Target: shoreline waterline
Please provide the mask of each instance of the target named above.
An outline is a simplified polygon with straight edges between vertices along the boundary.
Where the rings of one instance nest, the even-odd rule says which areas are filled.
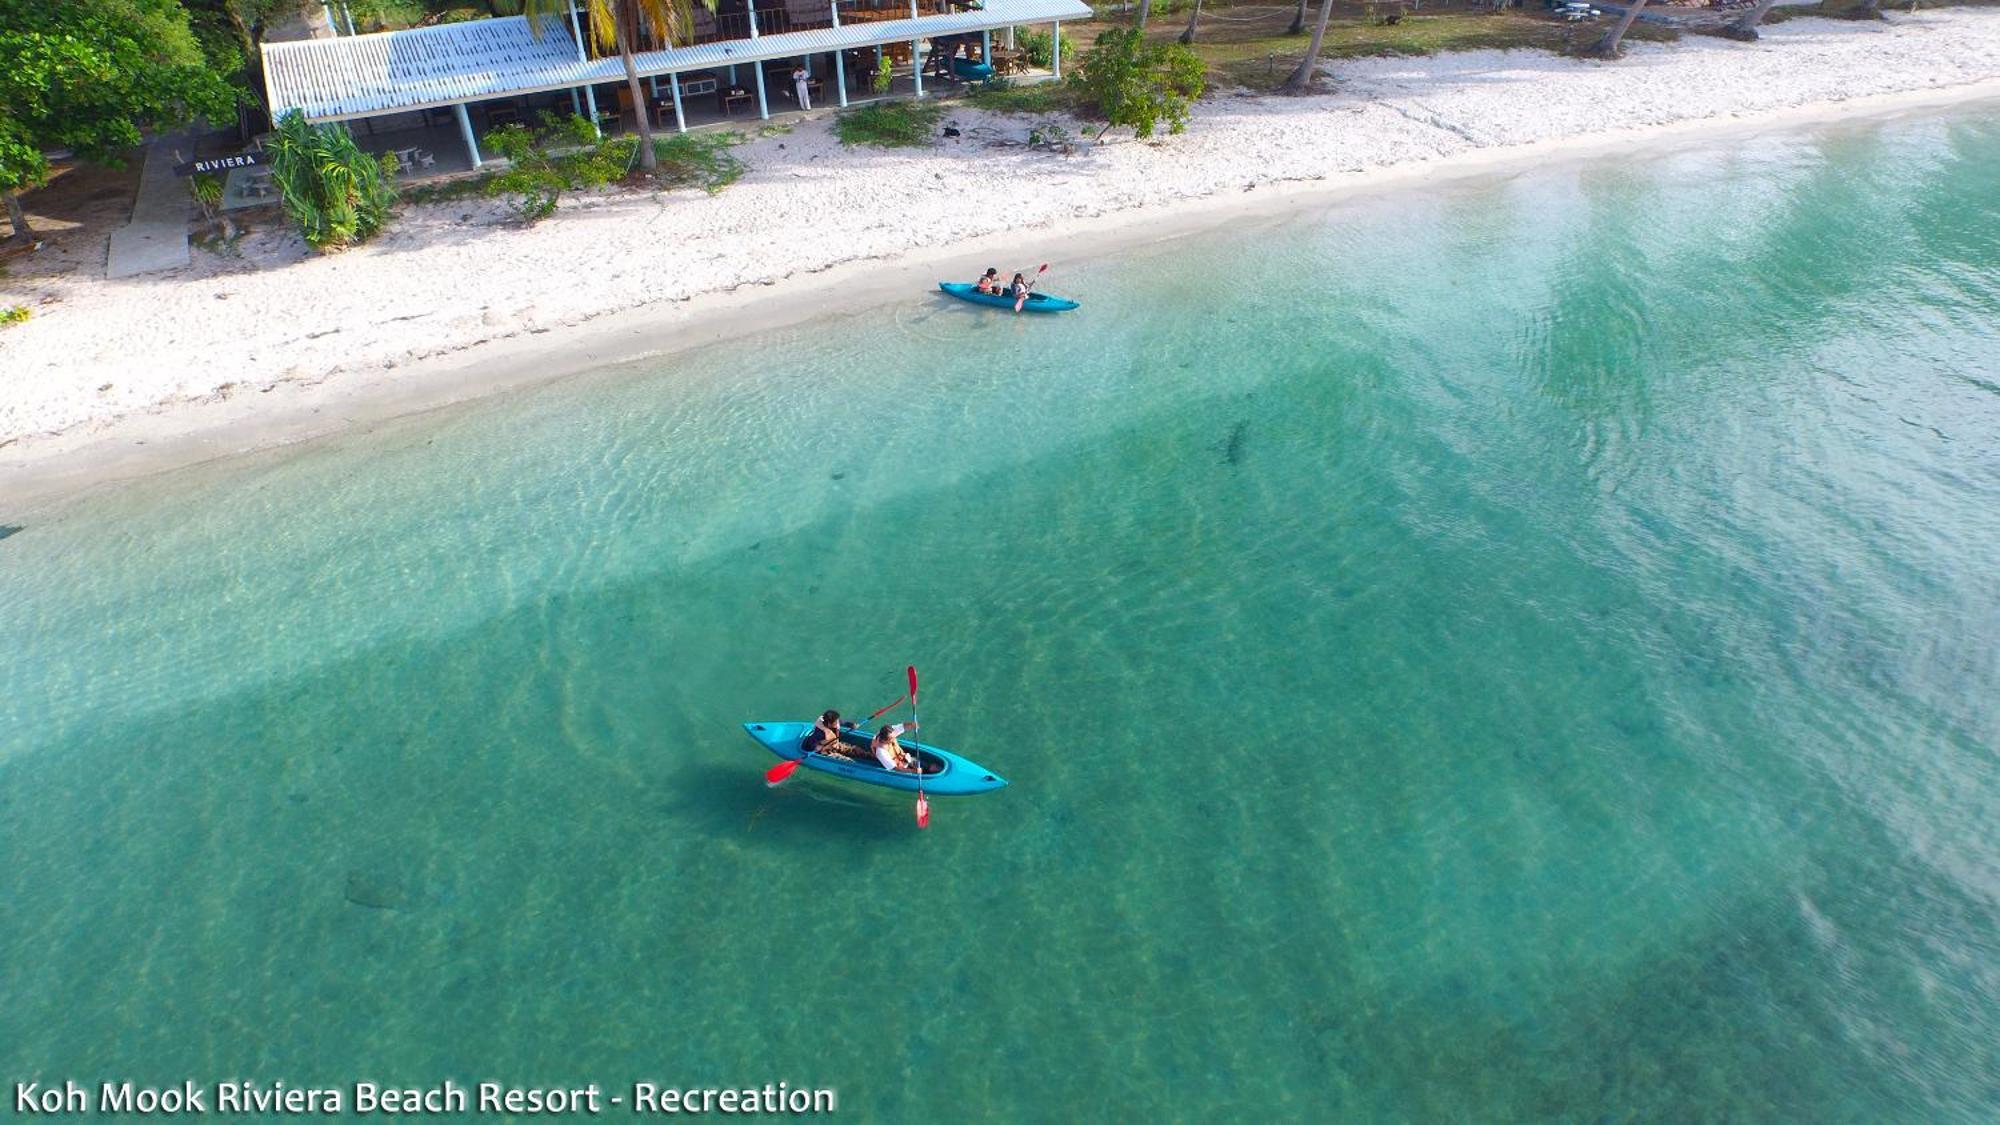
[[[924,297],[941,276],[967,270],[967,260],[1076,261],[1210,231],[1227,224],[1270,221],[1401,188],[1425,188],[1506,176],[1550,164],[1584,163],[1615,156],[1660,157],[1738,137],[1844,125],[1871,125],[1906,116],[2000,104],[2000,76],[1972,83],[1868,95],[1721,117],[1711,116],[1513,144],[1498,144],[1356,171],[1331,171],[1317,178],[1258,181],[1237,192],[1219,191],[952,242],[936,248],[881,257],[858,256],[818,270],[653,303],[464,344],[410,362],[370,365],[164,404],[47,434],[26,434],[0,446],[0,490],[12,503],[0,516],[14,520],[101,487],[370,428],[396,420],[708,347],[751,335]]]

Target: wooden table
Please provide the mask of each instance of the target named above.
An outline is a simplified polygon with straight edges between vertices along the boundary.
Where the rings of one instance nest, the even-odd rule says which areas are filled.
[[[719,107],[725,116],[733,116],[736,108],[739,104],[747,111],[750,106],[753,97],[748,91],[739,87],[720,92],[718,96]]]

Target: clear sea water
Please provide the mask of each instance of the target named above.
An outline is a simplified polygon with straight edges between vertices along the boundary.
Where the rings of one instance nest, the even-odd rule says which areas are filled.
[[[1073,317],[1014,319],[915,293],[891,306],[249,459],[151,478],[40,511],[0,511],[0,655],[0,1080],[441,1082],[832,1086],[859,1119],[1961,1121],[2000,1119],[2000,142],[1990,110],[1729,141],[1341,203],[1052,269],[1046,287],[1086,301]],[[921,667],[925,732],[1014,780],[998,795],[940,801],[919,833],[907,798],[805,776],[773,792],[740,721],[872,710],[896,697],[904,663]]]

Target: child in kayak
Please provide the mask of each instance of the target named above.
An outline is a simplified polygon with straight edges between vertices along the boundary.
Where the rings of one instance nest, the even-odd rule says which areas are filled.
[[[1009,287],[1009,294],[1015,298],[1015,311],[1019,313],[1031,294],[1031,285],[1024,274],[1017,272],[1014,276],[1013,280]]]
[[[997,268],[990,267],[985,273],[979,277],[976,283],[976,291],[983,294],[996,294],[1000,293]]]
[[[837,710],[826,710],[802,740],[802,749],[807,753],[820,753],[832,756],[848,757],[845,744],[840,735],[841,730],[853,725],[841,721]]]
[[[893,771],[901,770],[913,772],[917,769],[916,757],[902,748],[897,740],[900,734],[916,730],[917,723],[905,723],[888,724],[878,729],[871,741],[871,750],[882,768]]]

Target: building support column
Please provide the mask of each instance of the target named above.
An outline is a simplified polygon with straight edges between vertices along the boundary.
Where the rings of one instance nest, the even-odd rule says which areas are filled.
[[[578,62],[587,62],[588,58],[576,0],[569,0],[567,7],[575,39]],[[595,135],[601,138],[602,134],[598,124],[598,114],[593,87],[587,86],[583,89],[588,111],[588,120]]]
[[[580,96],[576,88],[570,88],[569,93],[572,103],[573,114],[580,117],[583,115],[583,107]]]
[[[678,74],[669,74],[675,116],[678,129],[681,133],[687,132],[687,128],[683,110],[680,84]]]
[[[758,60],[753,66],[760,119],[769,120],[770,116],[768,104],[763,60]],[[755,0],[746,0],[750,37],[753,41],[761,36],[756,17]]]
[[[981,30],[981,63],[990,67],[992,63],[992,50],[990,30]]]
[[[844,51],[836,50],[834,55],[837,86],[837,103],[842,108],[846,108],[848,104],[848,95],[844,64]]]
[[[1052,36],[1052,66],[1053,78],[1061,79],[1061,26],[1060,21],[1054,21]]]
[[[915,97],[921,100],[924,96],[922,69],[924,61],[921,51],[921,40],[912,39],[911,44],[912,48],[913,74],[915,85]],[[912,7],[914,12],[915,4],[913,0]]]
[[[455,113],[460,127],[472,169],[477,170],[483,165],[477,142],[470,120],[466,103],[454,103]]]

